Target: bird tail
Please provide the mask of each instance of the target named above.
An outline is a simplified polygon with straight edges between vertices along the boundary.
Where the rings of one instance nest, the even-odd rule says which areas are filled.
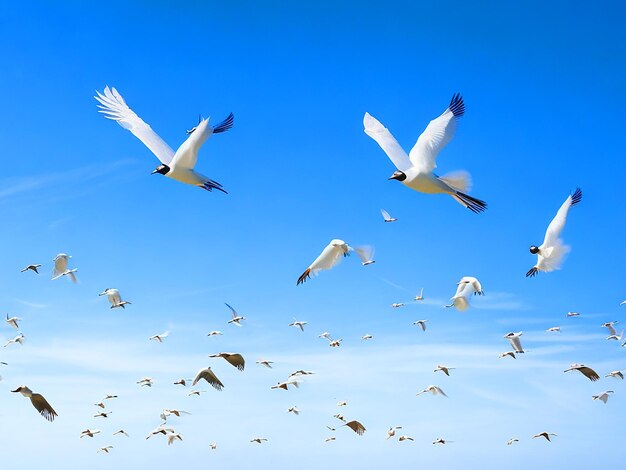
[[[202,177],[206,180],[201,184],[197,184],[197,186],[210,192],[214,189],[218,190],[226,194],[228,194],[223,188],[221,184],[209,178],[206,177]]]
[[[467,172],[462,170],[458,170],[439,177],[439,179],[445,182],[449,186],[456,191],[461,191],[466,193],[471,190],[472,182],[471,175]]]
[[[234,114],[230,113],[226,119],[213,128],[213,133],[215,134],[225,132],[229,130],[233,127],[234,121]]]
[[[487,206],[487,203],[483,201],[468,195],[460,191],[457,191],[453,194],[451,194],[454,199],[462,205],[477,214],[486,210]]]

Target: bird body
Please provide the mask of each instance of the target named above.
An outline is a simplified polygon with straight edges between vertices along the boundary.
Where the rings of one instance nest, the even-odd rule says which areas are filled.
[[[424,289],[422,288],[419,295],[415,296],[413,300],[416,301],[422,301],[424,300],[423,291]]]
[[[169,332],[167,330],[166,332],[159,334],[154,335],[150,337],[149,336],[149,340],[154,340],[159,343],[162,343],[164,339],[168,336],[169,336]]]
[[[9,346],[8,345],[17,343],[21,345],[23,344],[25,340],[25,336],[21,333],[9,340],[7,342],[4,346],[5,347]]]
[[[622,371],[616,370],[618,371],[613,371],[607,374],[605,377],[609,377],[618,378],[623,380],[624,378]]]
[[[515,352],[513,351],[509,351],[507,352],[501,353],[499,356],[499,358],[504,358],[508,356],[514,358],[512,359],[516,359]]]
[[[535,438],[544,437],[547,441],[551,441],[550,436],[557,436],[557,434],[553,433],[543,432],[532,436],[533,440]]]
[[[464,276],[457,284],[457,289],[455,294],[451,299],[453,303],[445,307],[454,307],[460,311],[465,311],[469,306],[469,300],[472,294],[475,295],[484,296],[484,292],[482,288],[481,284],[477,278],[470,276]]]
[[[361,337],[362,340],[369,340],[373,339],[373,336],[370,334],[366,334]]]
[[[333,239],[324,249],[321,254],[317,257],[298,279],[297,284],[298,285],[303,283],[313,275],[317,275],[322,270],[327,270],[333,268],[344,257],[348,256],[351,249],[344,240],[337,239]]]
[[[25,272],[29,270],[30,270],[38,274],[39,274],[38,268],[42,266],[41,264],[30,264],[21,270],[20,272]]]
[[[111,304],[111,309],[116,308],[125,308],[125,305],[130,305],[131,303],[127,301],[123,301],[119,292],[117,289],[108,288],[99,294],[100,297],[106,295],[108,299]]]
[[[10,318],[8,314],[6,314],[6,322],[15,329],[19,329],[19,326],[18,321],[20,321],[22,319],[15,316],[11,317]]]
[[[437,365],[437,367],[434,371],[434,372],[441,371],[446,375],[449,376],[449,370],[452,370],[456,368],[452,368],[441,365]]]
[[[112,445],[107,445],[109,446],[101,447],[100,450],[99,448],[97,452],[100,452],[109,453],[110,449],[114,448],[113,447]]]
[[[426,322],[429,320],[419,320],[415,322],[413,322],[413,325],[415,325],[419,326],[422,330],[422,331],[426,331]]]
[[[268,368],[272,368],[273,361],[263,360],[265,359],[260,359],[255,362]]]
[[[262,444],[263,442],[267,442],[269,440],[266,438],[257,437],[250,440],[251,443],[255,443]]]
[[[86,437],[90,437],[90,438],[94,437],[95,434],[99,434],[101,432],[99,429],[91,430],[88,428],[80,433],[80,438]]]
[[[422,390],[415,395],[418,396],[424,393],[430,393],[433,395],[441,395],[445,397],[447,397],[447,396],[441,388],[437,386],[431,385]]]
[[[59,253],[61,254],[57,254],[53,261],[54,265],[53,272],[51,280],[55,280],[63,276],[67,276],[75,283],[77,282],[77,278],[75,274],[77,271],[77,269],[68,269],[68,261],[71,256],[64,253]]]
[[[246,319],[244,316],[240,316],[235,310],[234,308],[229,305],[229,304],[225,303],[226,306],[231,310],[231,314],[232,318],[228,322],[240,327],[242,326],[240,322]]]
[[[297,321],[295,320],[288,325],[288,326],[292,326],[301,329],[301,331],[304,331],[304,326],[309,322],[303,321]]]

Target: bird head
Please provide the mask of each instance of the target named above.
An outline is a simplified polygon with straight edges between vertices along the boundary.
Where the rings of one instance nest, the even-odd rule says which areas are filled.
[[[533,245],[531,246],[530,246],[529,250],[531,254],[538,254],[539,252],[539,248],[537,246]]]
[[[168,165],[162,164],[156,168],[156,169],[151,172],[151,174],[159,173],[160,174],[165,175],[170,171],[170,167]]]
[[[394,179],[399,181],[403,182],[407,177],[405,173],[399,170],[397,170],[387,179],[390,180]]]

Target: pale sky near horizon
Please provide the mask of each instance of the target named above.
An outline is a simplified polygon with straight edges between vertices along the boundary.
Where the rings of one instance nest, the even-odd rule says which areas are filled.
[[[621,106],[626,97],[624,7],[620,2],[528,2],[325,2],[286,5],[281,2],[109,2],[102,4],[33,1],[0,4],[3,169],[0,179],[0,209],[3,213],[0,314],[18,315],[27,342],[0,349],[0,438],[5,452],[2,463],[23,468],[164,468],[169,465],[248,467],[447,468],[598,468],[614,464],[626,417],[626,383],[603,375],[626,366],[626,350],[599,325],[614,320],[626,324],[623,285],[625,219],[621,177],[625,170]],[[472,195],[489,203],[488,211],[476,216],[446,195],[422,195],[387,179],[395,169],[378,145],[362,131],[366,110],[386,125],[408,152],[429,121],[443,112],[455,91],[463,94],[466,110],[456,134],[437,160],[440,175],[463,168],[473,175]],[[176,150],[201,113],[217,123],[233,111],[234,129],[212,137],[200,150],[197,169],[223,185],[229,194],[211,193],[152,174],[159,161],[129,132],[98,114],[94,93],[115,85],[130,107]],[[583,201],[570,212],[562,239],[573,248],[560,271],[524,278],[537,259],[528,252],[529,245],[541,243],[550,220],[575,187],[583,188]],[[333,237],[376,248],[376,264],[362,268],[355,255],[297,287],[298,277]],[[487,294],[464,312],[444,308],[462,275],[478,276]],[[169,447],[162,435],[145,440],[164,408],[180,408],[192,414],[167,420],[185,439]],[[210,365],[226,387],[220,392],[203,383],[199,397],[172,383]],[[44,395],[60,415],[52,424],[45,421],[24,398],[9,391],[23,384]],[[60,252],[70,253],[81,283],[50,279],[53,257]],[[269,389],[296,369],[316,371],[296,390]],[[519,330],[527,353],[515,360],[497,356],[511,347],[502,335]],[[207,355],[223,351],[241,352],[247,360],[244,372]],[[115,287],[133,305],[114,311],[98,292]],[[577,372],[562,373],[573,362],[587,363],[603,378],[594,384]],[[108,393],[118,394],[108,419],[94,418],[95,406]],[[361,438],[332,416],[337,413],[362,422],[368,430]],[[396,425],[416,441],[385,440],[387,428]],[[226,324],[231,316],[225,301],[246,317],[242,329]],[[414,395],[428,385],[439,385],[449,397]],[[344,341],[339,349],[316,337],[325,330]],[[43,263],[40,275],[18,272],[28,263]],[[616,391],[606,405],[590,398],[606,390]],[[544,430],[558,434],[551,443],[530,437]],[[1,344],[18,333],[2,321]],[[450,377],[432,371],[438,363],[454,367]],[[87,427],[103,430],[93,439],[77,437]],[[385,225],[379,209],[385,208],[399,221]],[[156,379],[152,389],[135,384],[146,375]],[[308,322],[304,332],[286,325],[295,319]],[[273,370],[254,364],[259,357],[274,361]],[[147,338],[169,330],[162,345]],[[447,446],[432,445],[438,436],[453,441]],[[260,446],[248,442],[256,436],[270,439]],[[108,455],[95,452],[106,444],[115,446]],[[428,319],[425,333],[411,323]],[[423,286],[425,302],[411,302]],[[302,411],[298,417],[286,412],[295,404]],[[111,436],[122,427],[131,437]],[[221,330],[224,336],[206,337],[211,330]],[[562,333],[544,332],[559,325]]]

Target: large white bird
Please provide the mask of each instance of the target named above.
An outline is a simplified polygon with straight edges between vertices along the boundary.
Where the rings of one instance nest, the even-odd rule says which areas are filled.
[[[441,395],[445,397],[447,397],[447,396],[441,388],[437,386],[431,385],[422,390],[415,395],[418,396],[424,393],[428,393],[429,392],[433,395]]]
[[[6,320],[5,321],[15,329],[19,329],[19,326],[18,321],[20,321],[22,319],[15,316],[11,317],[10,318],[7,312],[6,316]]]
[[[103,296],[106,295],[108,299],[111,304],[111,309],[120,307],[125,309],[125,305],[129,305],[132,303],[127,301],[123,301],[120,294],[118,290],[113,288],[106,288],[103,292],[99,293],[99,296]]]
[[[623,381],[624,377],[624,374],[619,370],[615,371],[613,371],[604,376],[607,378],[610,377],[622,379]]]
[[[292,326],[301,329],[301,331],[304,331],[304,326],[309,322],[303,321],[298,321],[294,319],[295,320],[288,325],[288,326]]]
[[[72,269],[68,269],[68,261],[71,256],[64,253],[61,253],[56,255],[54,259],[54,267],[52,276],[52,280],[58,279],[63,276],[67,276],[75,283],[77,282],[77,278],[74,272],[78,272],[76,268]]]
[[[7,343],[5,343],[4,347],[6,347],[11,344],[19,343],[21,345],[23,344],[25,340],[25,336],[21,333],[15,337],[14,338],[7,341]]]
[[[538,247],[533,244],[529,249],[532,254],[536,254],[538,258],[537,264],[526,273],[526,277],[535,277],[539,271],[550,272],[559,269],[565,255],[570,251],[570,247],[564,244],[559,237],[565,225],[566,219],[570,208],[578,204],[582,199],[582,191],[578,187],[573,194],[568,196],[549,225],[542,245]]]
[[[25,272],[29,270],[30,270],[38,274],[39,274],[38,268],[42,266],[41,264],[30,264],[21,270],[20,272]]]
[[[457,284],[457,289],[455,294],[451,299],[453,303],[445,307],[454,307],[460,311],[465,311],[469,306],[469,300],[472,294],[477,295],[484,296],[484,292],[480,283],[477,278],[470,276],[464,276]]]
[[[606,328],[609,330],[609,334],[611,335],[615,335],[618,333],[617,332],[614,327],[615,324],[619,322],[615,321],[610,321],[612,322],[607,322],[601,325],[601,326]]]
[[[516,333],[514,332],[510,332],[505,335],[504,336],[505,339],[508,339],[511,345],[514,349],[515,353],[524,353],[524,351],[522,347],[520,337],[522,336],[522,332],[521,331]]]
[[[595,400],[599,400],[606,404],[608,400],[610,394],[614,393],[614,391],[609,391],[611,390],[600,393],[602,394],[592,396],[592,399]]]
[[[242,326],[240,322],[246,319],[245,317],[238,314],[233,307],[232,308],[229,304],[225,303],[226,306],[231,310],[231,314],[232,318],[226,323],[231,323],[239,327],[241,327]]]
[[[99,107],[104,116],[115,121],[121,126],[131,132],[148,147],[162,163],[152,173],[158,173],[181,182],[199,187],[208,191],[215,189],[226,193],[221,184],[193,170],[197,161],[199,149],[212,134],[222,133],[232,128],[234,120],[232,113],[223,121],[214,127],[209,124],[209,119],[201,119],[198,125],[189,132],[189,137],[178,149],[176,153],[153,131],[151,127],[135,114],[127,105],[123,98],[114,87],[110,88],[106,86],[102,95],[99,91],[94,98],[100,103]]]
[[[341,259],[343,257],[347,257],[352,249],[345,241],[338,239],[333,239],[324,249],[322,252],[304,272],[297,280],[297,285],[301,284],[313,275],[317,275],[319,271],[333,268]]]
[[[160,334],[156,334],[148,338],[150,340],[154,340],[160,343],[162,343],[165,338],[169,336],[169,332],[167,331],[165,332]]]
[[[585,364],[574,363],[567,369],[563,372],[573,371],[571,370],[577,370],[592,381],[596,381],[600,379],[599,375],[595,371],[589,367],[584,365]]]
[[[439,153],[453,138],[457,125],[457,121],[464,113],[465,107],[462,97],[458,94],[454,94],[449,106],[439,117],[431,121],[425,130],[420,136],[408,156],[392,134],[377,120],[366,112],[363,119],[365,133],[375,140],[395,165],[397,169],[389,179],[395,179],[412,189],[422,193],[433,194],[441,193],[450,195],[459,203],[473,212],[478,213],[483,211],[488,207],[485,202],[465,194],[471,187],[471,179],[469,174],[465,172],[457,172],[440,177],[432,172],[437,166],[435,161]]]

